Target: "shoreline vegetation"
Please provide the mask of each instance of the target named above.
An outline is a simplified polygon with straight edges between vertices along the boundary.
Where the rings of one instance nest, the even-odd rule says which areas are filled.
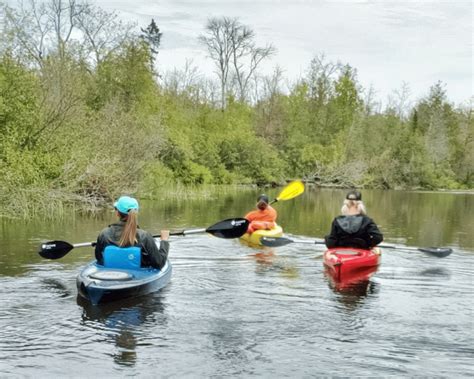
[[[51,217],[68,209],[87,212],[102,208],[120,194],[127,193],[148,199],[178,196],[205,196],[207,186],[281,185],[291,178],[301,178],[309,184],[324,187],[471,191],[474,187],[474,126],[471,99],[459,107],[450,102],[443,83],[434,83],[424,98],[412,102],[406,82],[396,91],[383,109],[372,88],[363,88],[357,78],[357,70],[348,64],[329,61],[319,54],[309,63],[307,74],[289,85],[278,65],[270,76],[261,74],[260,63],[270,58],[276,51],[272,45],[257,46],[254,31],[235,18],[210,18],[198,39],[209,56],[209,64],[216,64],[216,77],[206,78],[189,60],[183,69],[159,73],[159,50],[163,35],[155,21],[144,27],[122,22],[118,15],[79,1],[57,0],[25,3],[15,8],[0,4],[0,90],[0,217],[30,218],[34,216]]]

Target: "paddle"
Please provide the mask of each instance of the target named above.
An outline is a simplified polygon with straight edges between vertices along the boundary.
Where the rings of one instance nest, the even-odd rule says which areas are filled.
[[[380,244],[376,247],[384,248],[405,250],[416,251],[420,251],[434,256],[441,257],[445,257],[451,254],[453,250],[450,248],[428,247],[423,248],[413,247],[398,246],[386,244]],[[312,244],[325,244],[324,240],[293,240],[288,238],[280,237],[262,237],[260,241],[262,245],[270,247],[277,247],[284,246],[291,243]]]
[[[223,220],[205,229],[197,229],[183,230],[175,232],[171,232],[170,235],[182,235],[184,236],[189,234],[204,233],[204,232],[209,233],[217,237],[226,239],[237,238],[243,235],[247,230],[249,222],[243,218],[235,218]],[[61,258],[74,248],[90,246],[95,246],[96,242],[90,242],[73,244],[63,241],[50,241],[41,244],[39,254],[41,257],[49,259],[57,259]],[[159,238],[160,234],[153,235],[154,238]]]
[[[301,181],[297,180],[298,181],[293,181],[291,182],[283,188],[277,198],[271,201],[270,204],[277,203],[275,202],[289,200],[293,198],[298,196],[304,192],[304,185]]]

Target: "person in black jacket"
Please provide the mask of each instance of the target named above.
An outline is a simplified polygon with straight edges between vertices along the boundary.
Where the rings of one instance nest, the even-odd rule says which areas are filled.
[[[372,248],[383,241],[383,235],[373,220],[366,215],[366,211],[362,201],[360,192],[353,190],[348,193],[341,210],[342,215],[335,218],[332,223],[330,234],[325,237],[325,243],[328,248],[343,247],[349,247],[365,249]]]
[[[153,237],[150,233],[139,228],[137,220],[139,205],[136,199],[126,196],[122,196],[113,204],[119,221],[102,230],[97,239],[95,250],[95,256],[98,264],[103,265],[103,253],[105,248],[109,245],[113,245],[121,247],[137,246],[141,248],[141,267],[152,267],[161,269],[165,264],[168,256],[169,248],[169,230],[161,230],[161,237],[160,247],[158,248]]]

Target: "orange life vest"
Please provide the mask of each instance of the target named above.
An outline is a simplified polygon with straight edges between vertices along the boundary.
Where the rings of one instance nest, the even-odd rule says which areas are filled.
[[[266,229],[266,230],[271,229],[276,226],[277,213],[275,209],[268,205],[266,209],[262,210],[255,210],[248,213],[245,217],[250,223],[247,232],[252,234],[255,230]]]

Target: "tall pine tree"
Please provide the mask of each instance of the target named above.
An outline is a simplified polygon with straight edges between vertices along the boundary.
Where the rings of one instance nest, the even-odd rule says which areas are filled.
[[[142,39],[148,46],[150,50],[150,61],[151,71],[155,72],[154,68],[154,64],[156,60],[157,53],[160,46],[162,33],[153,19],[152,18],[151,22],[146,29],[141,28],[142,33],[140,36]]]

